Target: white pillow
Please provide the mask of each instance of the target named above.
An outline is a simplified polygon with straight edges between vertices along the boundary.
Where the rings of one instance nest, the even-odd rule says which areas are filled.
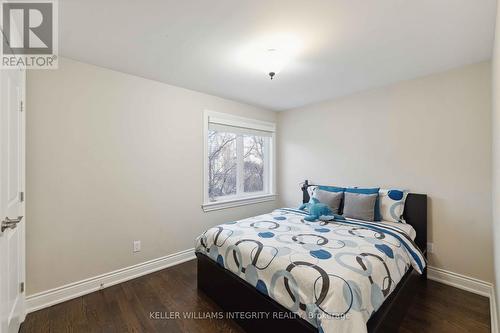
[[[397,189],[380,189],[379,194],[380,213],[383,221],[398,222],[404,223],[403,216],[404,209],[406,197],[409,191]]]

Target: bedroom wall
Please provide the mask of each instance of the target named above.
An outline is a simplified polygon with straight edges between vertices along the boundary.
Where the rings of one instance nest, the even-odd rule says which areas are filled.
[[[319,104],[279,113],[279,193],[283,206],[297,206],[301,199],[299,184],[306,178],[316,183],[360,186],[403,187],[419,193],[427,193],[429,197],[429,241],[434,243],[434,253],[430,255],[430,265],[490,282],[494,279],[492,260],[491,141],[491,64],[485,62],[414,80],[403,82]]]
[[[493,145],[492,149],[493,155],[493,226],[494,234],[493,232],[495,266],[497,310],[498,314],[497,318],[500,318],[500,233],[500,5],[497,8],[497,18],[493,59],[493,114],[492,126],[493,134]]]
[[[30,71],[27,78],[27,211],[30,220],[27,226],[27,295],[195,247],[194,240],[205,228],[227,221],[271,211],[276,205],[275,201],[207,213],[202,212],[203,137],[202,132],[203,110],[207,109],[270,121],[276,121],[276,113],[247,105],[137,77],[62,58],[58,70]],[[142,240],[142,252],[132,254],[133,240]]]

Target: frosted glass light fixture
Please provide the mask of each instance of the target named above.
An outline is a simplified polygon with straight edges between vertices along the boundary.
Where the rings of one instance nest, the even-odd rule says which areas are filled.
[[[273,48],[269,48],[271,49],[268,49],[264,58],[263,61],[264,62],[263,67],[270,77],[271,81],[273,79],[276,74],[280,72],[287,60],[284,56],[279,50]]]
[[[295,35],[280,33],[257,38],[239,48],[235,58],[242,67],[266,74],[272,81],[284,67],[289,65],[297,56],[302,49],[302,44],[299,38]]]

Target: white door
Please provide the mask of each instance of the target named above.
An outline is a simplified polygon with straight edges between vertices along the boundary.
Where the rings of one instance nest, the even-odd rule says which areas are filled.
[[[0,333],[9,333],[18,332],[20,324],[24,320],[25,314],[24,296],[25,262],[25,221],[23,217],[25,212],[24,201],[25,167],[25,113],[23,109],[25,90],[25,71],[12,69],[0,71],[0,155],[0,269]]]

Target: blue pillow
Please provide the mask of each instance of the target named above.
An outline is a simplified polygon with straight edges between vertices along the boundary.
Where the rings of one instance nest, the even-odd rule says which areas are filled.
[[[382,218],[380,210],[379,196],[378,196],[380,188],[348,188],[344,191],[350,193],[365,194],[369,195],[370,194],[377,194],[377,198],[375,202],[374,213],[374,220],[377,221],[381,221]]]
[[[319,185],[318,188],[324,191],[333,192],[345,192],[346,188],[333,186],[327,186]]]

